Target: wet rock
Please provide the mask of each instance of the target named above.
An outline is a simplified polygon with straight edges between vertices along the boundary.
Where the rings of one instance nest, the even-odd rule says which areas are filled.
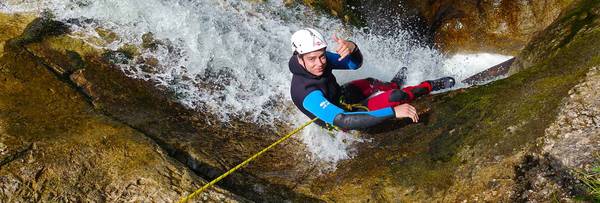
[[[85,68],[85,65],[83,60],[81,56],[76,52],[70,50],[66,50],[66,55],[70,63],[69,66],[72,67],[70,71],[75,71],[80,70]]]
[[[4,48],[7,40],[11,39],[12,37],[17,36],[21,34],[24,28],[24,26],[27,26],[27,22],[31,22],[34,18],[35,20],[35,15],[29,14],[18,14],[18,17],[6,18],[0,18],[0,22],[3,26],[3,28],[0,32],[0,57],[2,56],[5,48]]]
[[[535,38],[525,47],[509,70],[509,74],[513,74],[530,67],[534,67],[534,64],[538,64],[547,58],[555,55],[563,49],[568,48],[566,45],[576,37],[593,32],[600,22],[598,17],[600,14],[597,1],[577,1],[582,3],[573,4],[562,14],[562,18],[556,21],[546,30],[544,35],[540,34]],[[580,61],[586,58],[598,55],[598,51],[593,51],[589,52],[580,52],[572,55],[570,60]],[[577,9],[572,8],[584,3],[586,5]]]
[[[450,0],[430,2],[417,1],[420,9],[430,26],[431,30],[435,32],[434,37],[435,42],[440,44],[444,50],[452,52],[460,51],[479,52],[493,52],[514,55],[518,53],[533,36],[544,29],[557,18],[560,13],[571,1],[455,1]]]
[[[43,65],[43,61],[18,46],[6,50],[0,59],[0,64],[7,70],[0,73],[0,101],[2,109],[0,116],[0,140],[6,144],[6,155],[0,155],[0,201],[5,202],[46,201],[69,201],[73,202],[88,201],[138,201],[171,202],[182,198],[178,191],[191,191],[206,182],[178,162],[158,152],[156,144],[140,132],[133,128],[94,110],[73,86],[58,77],[52,68]],[[224,200],[230,202],[246,200],[222,190],[210,189],[210,201]],[[168,168],[175,170],[185,182],[174,182],[161,174]],[[18,22],[19,15],[0,14],[0,22]],[[4,40],[17,37],[19,33],[9,32],[1,32],[0,39]],[[28,22],[23,20],[21,24],[11,24],[7,27],[20,27],[22,32]],[[137,187],[131,186],[142,179],[149,183]],[[74,75],[73,80],[86,83]],[[60,52],[69,60],[68,52]],[[44,40],[46,36],[35,37]],[[38,42],[25,40],[29,43]]]
[[[326,12],[331,15],[338,17],[345,22],[357,26],[366,26],[364,19],[358,11],[358,7],[362,7],[361,2],[352,0],[304,0],[301,2],[310,7]],[[290,6],[294,4],[294,0],[285,0],[284,3],[286,6]]]
[[[0,142],[0,155],[3,154],[5,154],[3,153],[7,150],[7,146],[3,143]]]
[[[140,178],[139,180],[138,178],[137,184],[140,185],[144,185],[148,184],[148,181],[142,178]]]
[[[581,197],[585,195],[585,189],[580,185],[578,183],[577,179],[572,174],[569,168],[561,164],[553,156],[542,156],[533,154],[527,156],[523,159],[523,163],[517,166],[515,179],[516,183],[514,188],[514,192],[511,197],[511,200],[520,202],[523,201],[544,202],[559,201],[571,201],[575,197]]]
[[[159,60],[153,57],[143,58],[139,57],[141,58],[135,63],[140,64],[140,68],[143,72],[152,74],[157,73],[159,73],[160,68],[160,64]]]
[[[353,17],[354,21],[366,21],[361,25],[365,25],[375,33],[388,34],[397,32],[401,29],[406,31],[419,41],[427,43],[434,43],[448,53],[465,52],[489,52],[516,55],[532,37],[552,23],[572,0],[562,1],[557,0],[549,1],[494,1],[490,0],[480,1],[465,1],[447,0],[429,1],[401,0],[363,1],[344,0],[340,1],[324,1],[320,4],[309,1],[303,1],[310,5],[320,5],[336,13],[342,11]]]
[[[472,85],[481,84],[487,81],[501,77],[506,75],[508,72],[515,59],[516,58],[512,58],[508,60],[489,68],[468,78],[463,80],[462,82],[465,83]]]
[[[36,19],[27,25],[27,26],[21,35],[17,38],[11,42],[16,44],[23,45],[31,43],[41,41],[45,37],[63,35],[61,34],[69,33],[70,31],[68,26],[61,22],[53,20],[51,16],[45,16]]]
[[[594,158],[589,154],[600,150],[597,142],[597,119],[598,97],[595,84],[600,80],[594,70],[599,66],[600,28],[595,12],[599,10],[597,1],[576,1],[553,23],[533,39],[525,52],[516,58],[526,61],[524,67],[507,78],[481,86],[424,98],[413,104],[417,109],[432,108],[430,112],[420,116],[425,121],[415,124],[400,122],[390,122],[371,131],[370,137],[377,147],[362,146],[355,158],[339,165],[341,169],[314,183],[312,189],[325,198],[332,201],[366,201],[377,200],[395,202],[425,201],[466,202],[488,201],[495,202],[527,201],[545,202],[557,200],[572,201],[576,196],[586,194],[570,171],[587,165]],[[413,192],[404,196],[396,195],[413,187]],[[588,13],[585,17],[577,17],[583,12]]]
[[[33,152],[32,154],[30,150],[29,154],[28,152],[24,161],[25,163],[30,164],[34,162],[35,160],[33,154]]]
[[[130,60],[132,60],[133,59],[132,54],[126,52],[118,51],[108,51],[103,54],[103,58],[109,62],[113,64],[128,64]]]
[[[131,59],[132,59],[140,55],[140,52],[137,46],[130,44],[125,44],[116,51],[119,52],[125,55],[126,58]]]
[[[144,33],[146,34],[142,35],[142,48],[146,49],[155,50],[161,45],[165,45],[163,43],[156,39],[154,37],[153,33]]]
[[[234,122],[212,125],[207,120],[213,121],[218,120],[211,115],[188,109],[182,105],[173,101],[178,96],[157,86],[151,81],[130,78],[115,65],[125,65],[136,59],[138,54],[124,50],[101,52],[92,50],[87,46],[73,46],[84,44],[78,39],[74,39],[67,36],[47,37],[40,42],[30,43],[25,47],[28,52],[36,56],[66,81],[76,87],[81,88],[80,92],[87,96],[92,105],[107,116],[142,132],[160,145],[166,152],[164,153],[186,164],[199,175],[207,179],[213,179],[277,139],[277,134],[271,129],[260,128],[250,123]],[[293,191],[293,187],[300,188],[304,186],[297,181],[310,178],[302,172],[312,168],[306,156],[294,156],[296,152],[303,150],[301,144],[297,142],[274,150],[271,158],[256,162],[231,175],[219,185],[235,193],[256,201],[281,201],[286,200],[309,201],[319,201],[310,194]],[[76,52],[84,62],[83,69],[68,68],[76,57],[68,57],[68,51]],[[185,182],[181,175],[162,173],[176,183]],[[269,171],[288,171],[285,176],[271,177]],[[183,194],[192,190],[174,186],[172,190]],[[251,186],[257,184],[264,188],[263,193],[254,192]],[[111,194],[118,194],[119,190],[110,190]],[[72,96],[73,100],[81,100],[75,96]],[[191,80],[182,76],[181,80]],[[127,151],[124,156],[131,157]],[[187,187],[191,184],[182,184]]]
[[[72,81],[78,86],[83,93],[84,94],[89,98],[93,98],[96,96],[93,91],[93,87],[92,84],[87,81],[84,76],[84,70],[82,69],[78,70],[77,70],[70,75],[69,78]]]
[[[595,15],[587,10],[590,0],[573,6],[577,10],[586,10],[585,15],[578,14],[576,20],[570,20],[568,12],[542,35],[534,40],[540,50],[524,54],[518,58],[527,59],[528,54],[553,53],[531,61],[512,76],[486,85],[424,98],[415,103],[418,109],[433,109],[422,115],[423,122],[414,124],[394,120],[365,133],[373,142],[362,145],[356,158],[340,164],[338,171],[316,179],[312,174],[315,167],[294,152],[302,152],[302,147],[296,142],[271,151],[272,156],[260,160],[233,174],[218,185],[255,201],[331,201],[408,201],[484,201],[539,200],[535,193],[543,195],[557,194],[566,199],[578,193],[567,172],[572,163],[539,154],[538,140],[544,140],[547,132],[559,132],[558,146],[582,146],[564,141],[572,137],[571,131],[549,130],[554,124],[565,97],[586,98],[577,94],[581,88],[572,89],[583,80],[590,67],[598,66],[597,49],[600,45]],[[218,123],[210,113],[193,111],[173,101],[174,94],[154,86],[151,82],[128,78],[111,63],[120,63],[108,57],[103,58],[84,47],[70,48],[78,41],[63,35],[26,45],[26,49],[47,64],[53,63],[60,67],[69,65],[77,57],[68,57],[67,50],[77,52],[83,61],[83,70],[66,68],[56,76],[74,84],[91,84],[95,104],[103,114],[98,115],[69,85],[60,86],[49,76],[40,76],[47,68],[32,64],[29,72],[10,66],[10,73],[0,74],[9,81],[1,84],[3,97],[20,101],[1,119],[10,119],[11,126],[8,133],[24,135],[22,143],[47,139],[31,152],[35,159],[30,165],[38,165],[29,169],[15,161],[7,161],[0,171],[0,184],[12,194],[32,194],[27,188],[41,168],[49,168],[34,183],[61,188],[40,195],[41,200],[58,201],[89,199],[98,201],[99,196],[109,201],[149,201],[138,194],[155,194],[150,201],[172,201],[173,197],[188,194],[201,185],[202,181],[180,164],[184,163],[197,174],[208,179],[212,179],[276,139],[275,131],[244,122]],[[595,111],[568,107],[565,115],[575,121],[574,126],[590,126],[590,119],[572,119],[582,115],[595,115]],[[208,192],[207,200],[222,201],[222,197],[243,201],[217,188]],[[553,40],[557,30],[566,30],[574,22],[579,23],[582,31]],[[10,57],[2,57],[15,64],[12,58],[26,57],[10,51]],[[565,160],[575,157],[578,151],[567,152]],[[44,104],[33,112],[24,108]],[[68,165],[70,171],[55,165]],[[12,78],[34,78],[29,81]],[[13,156],[21,162],[24,156]],[[67,63],[55,62],[68,59]],[[50,95],[48,88],[56,92]],[[29,59],[19,61],[37,61]]]
[[[97,28],[96,31],[101,38],[107,43],[109,44],[114,42],[118,40],[119,38],[116,33],[113,32],[109,30],[101,28]]]
[[[547,136],[543,140],[543,150],[547,155],[555,158],[563,165],[573,169],[583,171],[590,170],[590,166],[596,161],[594,155],[600,152],[600,112],[600,93],[597,91],[600,87],[600,67],[594,67],[588,72],[584,81],[573,88],[570,92],[570,96],[566,99],[565,103],[557,117],[557,119],[546,131]]]

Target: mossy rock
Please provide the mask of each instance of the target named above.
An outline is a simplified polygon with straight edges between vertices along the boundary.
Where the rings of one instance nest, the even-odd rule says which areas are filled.
[[[31,21],[36,18],[34,14],[22,14],[12,15],[0,13],[0,25],[3,25],[3,29],[0,30],[0,57],[2,56],[6,42],[10,39],[20,35],[27,25],[27,23]]]
[[[545,131],[556,119],[559,108],[570,89],[582,81],[590,68],[600,64],[600,25],[592,13],[600,13],[596,1],[577,1],[554,23],[535,39],[528,47],[541,47],[522,54],[519,59],[533,54],[540,57],[508,78],[485,85],[428,97],[416,102],[417,109],[430,108],[429,112],[421,117],[422,123],[408,125],[404,122],[389,123],[385,129],[372,129],[369,136],[374,139],[372,144],[365,144],[357,157],[338,166],[340,170],[314,185],[313,189],[322,193],[322,198],[334,201],[448,201],[453,202],[466,201],[511,201],[519,195],[519,175],[514,169],[528,162],[525,155],[538,152],[537,141],[545,136]],[[583,9],[589,11],[585,17],[573,17],[572,12]],[[565,187],[566,194],[577,193]],[[582,28],[577,31],[573,27]],[[538,53],[551,53],[543,55]]]
[[[48,17],[38,17],[30,23],[27,26],[20,36],[10,42],[22,46],[31,43],[38,42],[42,41],[44,37],[57,36],[65,34],[70,32],[69,27],[65,24],[59,21],[54,20]]]
[[[598,1],[578,1],[579,3],[575,3],[570,6],[568,10],[564,11],[562,16],[552,26],[545,30],[544,34],[540,34],[535,38],[531,40],[521,53],[509,71],[509,74],[513,74],[522,70],[540,63],[547,58],[555,55],[569,43],[579,34],[579,35],[597,30],[597,25],[600,24],[598,16],[600,12],[598,10],[600,2]],[[576,58],[572,58],[572,60],[579,60],[589,58],[589,56],[577,56]],[[587,53],[582,52],[581,55],[586,55],[595,54],[595,52]]]
[[[118,40],[120,39],[116,33],[106,29],[102,28],[96,28],[96,31],[101,38],[107,43],[112,43]]]
[[[353,0],[303,0],[301,1],[297,0],[297,2],[302,3],[318,11],[340,18],[344,22],[352,26],[363,27],[367,24],[355,8],[361,5],[359,1]],[[293,5],[293,0],[291,1],[285,1],[286,5]]]
[[[217,119],[212,115],[188,109],[175,101],[176,94],[168,90],[157,86],[154,82],[127,77],[114,63],[127,63],[139,54],[139,50],[133,47],[104,52],[95,49],[79,39],[70,38],[67,34],[57,36],[41,36],[42,41],[33,41],[25,45],[26,51],[34,55],[56,73],[59,79],[69,84],[82,95],[81,99],[87,101],[94,109],[143,133],[154,141],[170,155],[181,162],[186,164],[199,175],[208,179],[215,178],[230,167],[242,161],[278,138],[277,134],[271,129],[262,128],[250,123],[235,121],[225,124],[213,124]],[[307,177],[303,171],[313,168],[304,156],[292,157],[292,154],[303,149],[289,150],[302,147],[300,143],[295,142],[284,148],[275,149],[269,159],[258,161],[231,175],[218,184],[222,187],[255,201],[280,201],[288,199],[306,202],[320,201],[309,194],[300,193],[290,189],[300,180]],[[292,173],[288,176],[280,177],[270,177],[271,171],[290,170],[301,170],[296,174]],[[115,54],[123,55],[121,61],[111,61]],[[265,188],[256,192],[255,187]],[[303,161],[308,164],[297,164]],[[154,63],[149,58],[148,63]],[[290,162],[290,156],[295,160]],[[147,36],[146,40],[153,38]]]
[[[256,201],[318,201],[322,199],[330,201],[459,201],[467,199],[478,201],[509,201],[519,184],[515,168],[528,163],[527,154],[536,151],[536,140],[543,137],[545,129],[555,120],[557,110],[568,91],[584,77],[589,67],[599,65],[598,50],[600,34],[595,20],[590,20],[589,13],[579,18],[585,25],[564,43],[552,43],[553,36],[539,38],[536,42],[545,45],[560,44],[560,48],[540,46],[539,53],[552,53],[528,65],[509,78],[485,85],[424,98],[414,104],[420,109],[430,108],[418,124],[409,124],[404,121],[389,122],[375,129],[370,129],[365,136],[373,138],[373,142],[362,145],[358,156],[341,164],[336,172],[316,181],[310,179],[312,166],[291,152],[302,150],[298,143],[291,143],[225,179],[220,185]],[[30,35],[38,37],[26,37],[26,50],[38,57],[27,56],[24,49],[13,49],[10,56],[4,55],[3,60],[21,61],[36,61],[41,58],[45,64],[55,64],[58,77],[54,78],[39,64],[31,71],[22,70],[25,65],[3,67],[1,76],[8,78],[0,98],[10,102],[0,102],[0,108],[10,110],[9,119],[18,125],[12,126],[5,146],[19,146],[8,150],[16,157],[23,157],[25,162],[37,163],[36,155],[27,155],[35,149],[48,149],[48,145],[30,144],[32,139],[47,138],[51,144],[64,147],[49,155],[60,163],[69,166],[69,160],[59,155],[67,154],[78,159],[93,154],[99,154],[88,162],[78,161],[76,166],[98,165],[107,166],[99,161],[108,157],[110,166],[120,165],[108,171],[88,172],[92,178],[82,177],[84,184],[108,176],[97,184],[104,186],[115,182],[114,173],[125,174],[126,181],[133,180],[126,168],[144,168],[145,164],[154,166],[167,154],[186,164],[202,176],[213,178],[276,139],[276,132],[248,123],[233,121],[229,125],[209,124],[216,118],[205,112],[194,112],[173,101],[173,93],[155,86],[152,82],[128,78],[102,56],[102,52],[80,45],[81,41],[64,36]],[[93,94],[87,98],[71,86],[80,84],[66,77],[69,72],[76,73],[91,85]],[[52,179],[45,187],[58,187],[56,194],[71,195],[76,181]],[[94,195],[104,192],[93,186],[85,186],[82,193]],[[42,177],[56,177],[57,173],[46,172],[38,167],[33,172]],[[291,170],[305,172],[274,177],[268,173]],[[155,142],[165,151],[156,155],[146,144]],[[191,192],[189,181],[196,178],[190,174],[190,178],[175,178]],[[14,132],[25,132],[34,136],[29,140],[21,140]],[[570,23],[556,23],[547,30],[561,30]],[[133,154],[147,158],[130,161],[128,151],[132,147]],[[40,112],[19,109],[34,106]],[[139,138],[136,143],[128,144],[129,137]],[[261,187],[267,188],[262,193],[253,190]],[[76,139],[76,133],[84,134],[82,139]],[[74,171],[76,178],[84,172]],[[109,134],[107,138],[99,137],[99,134]],[[65,148],[75,149],[74,155]],[[63,85],[60,90],[55,87],[59,83]],[[32,77],[44,73],[44,77]],[[583,5],[575,4],[574,9]]]
[[[155,38],[153,33],[149,32],[142,35],[142,48],[146,49],[155,50],[159,47],[158,46],[162,44],[161,42],[156,39]]]
[[[26,26],[29,22],[40,23],[27,16],[0,14],[0,22],[9,22],[7,32],[0,33],[1,42],[12,39],[20,42],[3,48],[3,54],[0,58],[0,142],[3,146],[0,153],[0,187],[3,191],[0,195],[1,202],[44,201],[76,202],[81,201],[174,201],[206,183],[185,166],[172,158],[152,140],[139,131],[94,109],[85,97],[49,67],[20,45],[25,44],[34,44],[47,38],[46,33],[54,36],[55,32],[44,29],[37,29],[46,34],[20,33],[35,26]],[[206,199],[211,201],[246,202],[244,199],[216,188],[209,190]],[[65,52],[54,51],[66,56],[72,67],[84,69],[84,59],[77,53],[64,48]]]

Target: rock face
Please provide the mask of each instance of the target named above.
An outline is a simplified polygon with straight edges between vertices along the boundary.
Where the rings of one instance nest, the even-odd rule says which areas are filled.
[[[415,103],[418,109],[433,109],[422,116],[418,124],[410,124],[405,120],[391,121],[363,133],[373,142],[360,144],[358,156],[339,165],[336,172],[317,177],[312,173],[316,166],[305,159],[303,145],[292,139],[221,182],[219,186],[232,193],[214,187],[202,200],[210,201],[309,202],[317,201],[362,202],[401,202],[423,201],[432,202],[487,201],[495,202],[567,200],[578,195],[587,195],[570,172],[574,169],[586,170],[593,159],[588,154],[599,151],[598,116],[598,68],[600,64],[600,40],[599,3],[595,0],[578,0],[541,34],[533,39],[511,68],[512,77],[485,85],[424,98]],[[0,15],[0,23],[10,24],[0,35],[0,96],[0,199],[7,202],[32,200],[49,201],[173,201],[193,191],[206,182],[201,178],[212,179],[277,139],[277,131],[242,122],[217,123],[211,114],[187,109],[174,101],[176,95],[148,81],[129,78],[113,64],[131,57],[156,43],[149,34],[145,36],[143,48],[124,47],[116,51],[98,50],[64,33],[69,31],[58,22],[43,18]],[[152,69],[157,60],[145,59],[140,62]],[[96,39],[96,43],[114,39],[108,31],[103,31],[106,39]]]
[[[536,38],[532,39],[530,43],[524,48],[520,55],[510,69],[508,74],[513,74],[536,64],[542,63],[543,60],[549,57],[554,56],[559,53],[564,46],[576,37],[585,33],[594,32],[596,29],[595,25],[598,23],[598,12],[597,3],[594,1],[586,1],[584,6],[574,8],[580,4],[573,4],[566,10],[571,11],[563,13],[562,17],[553,23],[558,25],[546,29],[544,33],[540,33]],[[583,52],[573,56],[573,60],[578,60],[595,56],[596,52],[584,53]]]
[[[515,55],[520,51],[533,36],[544,29],[554,21],[560,13],[573,0],[531,1],[514,1],[484,0],[473,1],[440,0],[436,1],[408,1],[407,5],[414,5],[419,8],[428,25],[435,42],[441,45],[443,49],[449,52],[465,51],[470,52],[492,52]]]
[[[20,35],[28,24],[35,19],[29,15],[10,15],[0,14],[0,23],[4,27],[0,32],[0,75],[0,132],[0,201],[5,202],[48,201],[75,202],[89,201],[97,202],[149,201],[154,202],[173,202],[206,183],[185,166],[172,158],[153,141],[138,130],[94,110],[87,98],[55,74],[14,41],[6,41]],[[231,202],[248,201],[219,188],[213,188],[202,198],[206,200]]]
[[[572,191],[566,191],[572,193],[579,193],[585,189],[573,184],[576,180],[567,178],[564,174],[557,176],[564,168],[573,169],[580,171],[590,171],[593,165],[599,161],[592,158],[597,157],[600,149],[600,99],[600,92],[596,90],[600,89],[600,67],[596,66],[591,68],[583,82],[577,85],[569,91],[569,95],[566,99],[565,103],[561,108],[556,120],[551,126],[546,129],[544,138],[540,140],[539,145],[543,146],[541,151],[542,159],[537,160],[537,165],[528,170],[521,180],[529,186],[522,194],[518,200],[532,200],[540,202],[548,201],[548,195],[554,193],[564,197],[572,194],[566,193],[560,188],[573,187]]]
[[[357,6],[361,6],[361,2],[354,0],[302,0],[302,3],[318,10],[321,10],[327,13],[338,17],[347,23],[351,23],[351,24],[360,26],[365,25],[365,21],[360,17],[360,13],[355,12],[359,10]],[[286,5],[292,5],[294,2],[294,0],[284,0]]]
[[[127,77],[114,63],[130,58],[140,51],[133,47],[125,47],[115,51],[98,50],[81,40],[70,37],[56,30],[67,31],[58,22],[43,18],[37,18],[30,23],[20,36],[10,41],[15,47],[20,47],[46,66],[61,80],[68,84],[92,105],[93,109],[109,117],[142,133],[160,146],[170,156],[183,163],[203,178],[212,180],[279,138],[274,129],[261,128],[249,123],[238,122],[220,123],[212,115],[188,109],[174,101],[176,96],[168,90],[157,87],[152,82]],[[305,182],[314,177],[311,172],[315,167],[303,153],[303,146],[299,141],[289,140],[284,147],[276,148],[270,152],[268,159],[259,159],[243,169],[238,171],[219,183],[223,187],[235,193],[256,201],[277,201],[292,200],[308,202],[319,200],[294,190],[301,191]],[[151,68],[151,60],[142,61]],[[182,191],[193,192],[192,188]],[[98,39],[94,42],[101,43],[102,39]],[[289,129],[281,127],[282,132]],[[142,48],[152,48],[150,41],[148,47]],[[198,185],[188,185],[193,188]]]
[[[600,92],[596,90],[600,89],[600,67],[593,67],[588,73],[585,81],[579,84],[569,91],[569,95],[564,106],[562,107],[557,119],[546,131],[546,138],[545,136],[543,151],[549,155],[557,158],[562,165],[573,168],[591,169],[591,163],[588,157],[594,157],[594,152],[600,150]]]
[[[572,170],[585,170],[595,158],[589,154],[598,153],[598,99],[595,89],[597,82],[597,68],[600,64],[600,19],[600,6],[598,1],[582,0],[575,2],[553,23],[541,34],[536,37],[528,47],[539,47],[516,57],[526,63],[510,77],[489,84],[425,98],[416,103],[418,109],[428,108],[433,109],[427,114],[421,116],[422,123],[408,125],[404,122],[389,123],[388,127],[369,130],[374,141],[362,146],[357,157],[338,166],[339,170],[314,185],[313,190],[324,198],[333,201],[369,201],[408,202],[417,201],[436,202],[489,201],[493,202],[530,201],[546,202],[586,196],[586,192],[577,182]]]
[[[519,1],[515,0],[479,0],[475,1],[443,0],[426,1],[404,0],[362,1],[347,0],[345,1],[327,1],[322,6],[336,12],[331,13],[353,13],[345,16],[354,16],[353,22],[360,22],[378,33],[396,32],[398,28],[413,32],[415,38],[425,42],[434,43],[448,53],[461,52],[489,52],[516,55],[534,35],[552,23],[560,13],[572,0]],[[303,1],[308,4],[317,4],[311,1]]]

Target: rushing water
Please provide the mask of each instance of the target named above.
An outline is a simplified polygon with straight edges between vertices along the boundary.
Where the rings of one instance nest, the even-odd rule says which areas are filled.
[[[365,77],[374,77],[388,81],[401,66],[408,67],[408,84],[416,84],[423,80],[452,75],[460,81],[490,66],[506,60],[508,56],[486,54],[460,55],[447,58],[435,50],[423,46],[408,38],[406,33],[400,29],[392,36],[376,36],[359,29],[345,27],[339,20],[318,14],[301,5],[286,7],[281,0],[272,0],[262,3],[237,0],[125,0],[3,0],[0,4],[0,12],[36,12],[49,11],[59,20],[69,23],[79,36],[98,37],[97,28],[111,30],[119,36],[117,40],[99,47],[115,50],[128,43],[141,47],[143,34],[151,33],[161,42],[154,49],[142,49],[142,58],[156,58],[160,62],[158,70],[146,71],[133,60],[120,66],[130,77],[152,80],[177,92],[179,101],[189,107],[218,115],[221,120],[240,119],[268,126],[276,122],[286,122],[297,126],[308,119],[296,110],[289,98],[289,86],[291,78],[287,65],[291,52],[288,40],[294,31],[304,27],[314,27],[328,36],[336,33],[357,43],[366,59],[359,71],[339,71],[335,73],[341,83]],[[365,141],[350,134],[342,133],[332,136],[314,125],[304,131],[300,139],[306,144],[317,160],[328,162],[334,166],[337,161],[351,157],[353,143]],[[328,39],[332,50],[333,41]],[[466,87],[463,83],[456,87]]]

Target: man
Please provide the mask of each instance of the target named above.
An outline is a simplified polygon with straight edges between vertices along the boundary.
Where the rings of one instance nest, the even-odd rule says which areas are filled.
[[[403,88],[397,82],[385,82],[370,78],[353,81],[341,87],[332,73],[332,69],[356,70],[362,65],[362,54],[355,43],[338,38],[334,34],[333,39],[338,45],[335,53],[326,51],[327,45],[322,35],[314,29],[308,28],[295,32],[291,38],[292,47],[294,52],[289,61],[289,67],[293,75],[291,87],[291,94],[294,104],[305,114],[311,118],[319,117],[316,123],[322,126],[337,127],[346,130],[367,128],[380,123],[387,119],[408,117],[414,122],[418,122],[418,115],[416,109],[407,103],[420,96],[426,95],[433,91],[452,87],[455,83],[453,78],[447,77],[429,81],[425,81],[418,85]],[[358,104],[365,106],[367,111],[352,112],[348,104]]]

